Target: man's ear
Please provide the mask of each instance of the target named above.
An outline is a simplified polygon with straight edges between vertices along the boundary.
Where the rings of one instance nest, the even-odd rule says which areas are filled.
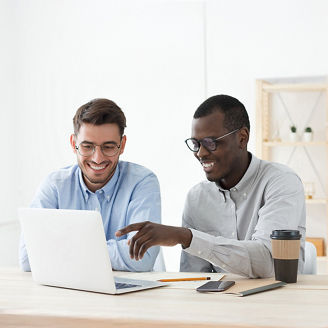
[[[126,141],[127,139],[125,135],[122,137],[120,151],[120,155],[123,154],[125,147]]]
[[[76,153],[76,151],[77,151],[75,147],[76,145],[76,138],[75,134],[71,134],[70,139],[70,143],[74,153]]]
[[[239,132],[239,147],[242,149],[246,149],[249,139],[249,131],[247,127],[242,127]]]

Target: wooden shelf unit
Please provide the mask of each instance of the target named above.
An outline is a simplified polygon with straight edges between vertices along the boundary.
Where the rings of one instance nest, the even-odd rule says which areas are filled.
[[[328,142],[326,141],[321,141],[303,142],[299,141],[295,142],[283,141],[263,141],[264,148],[265,147],[286,146],[292,147],[305,146],[328,146]]]
[[[256,80],[256,149],[257,157],[262,159],[276,161],[271,155],[272,151],[278,147],[293,147],[291,148],[300,147],[322,147],[324,153],[326,154],[322,157],[325,162],[325,167],[328,171],[328,80],[324,83],[298,83],[294,81],[286,83],[279,83],[278,80]],[[272,96],[276,93],[282,93],[280,92],[287,93],[320,92],[324,94],[325,98],[325,106],[324,110],[325,122],[323,122],[325,131],[325,138],[309,142],[300,141],[294,142],[285,140],[277,141],[272,136],[271,126],[272,104]],[[324,255],[328,255],[328,173],[327,178],[323,183],[325,186],[326,193],[325,197],[306,199],[306,206],[318,205],[325,206],[325,227],[323,227],[326,231],[324,251]],[[307,220],[307,227],[310,223]],[[303,175],[299,174],[301,178],[301,180]]]

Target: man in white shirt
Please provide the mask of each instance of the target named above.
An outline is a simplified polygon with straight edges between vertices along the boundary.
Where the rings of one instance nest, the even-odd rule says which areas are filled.
[[[180,266],[180,271],[229,272],[253,278],[274,276],[274,272],[271,248],[270,233],[276,229],[298,229],[302,234],[299,272],[303,270],[304,260],[305,226],[305,206],[303,186],[301,180],[291,169],[284,165],[260,160],[247,151],[250,127],[248,115],[243,104],[236,99],[226,95],[218,95],[207,99],[195,112],[192,127],[192,137],[185,142],[202,166],[207,179],[193,187],[188,193],[183,215],[182,227],[175,227],[146,222],[132,224],[118,231],[115,235],[120,236],[132,231],[139,231],[129,241],[131,258],[141,259],[148,248],[155,245],[172,246],[180,243],[183,247]]]

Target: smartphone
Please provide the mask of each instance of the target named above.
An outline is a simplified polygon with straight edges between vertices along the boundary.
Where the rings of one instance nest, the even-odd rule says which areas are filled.
[[[226,290],[235,284],[235,281],[210,281],[201,286],[196,289],[199,292],[218,292]]]

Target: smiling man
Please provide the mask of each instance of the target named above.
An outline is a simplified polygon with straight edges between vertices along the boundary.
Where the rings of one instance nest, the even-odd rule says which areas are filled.
[[[200,272],[230,272],[249,277],[269,277],[274,275],[270,236],[273,229],[298,229],[302,235],[299,271],[302,271],[304,263],[305,217],[305,206],[303,186],[298,176],[289,168],[283,165],[260,160],[247,151],[250,127],[248,115],[242,103],[235,98],[225,95],[219,95],[207,99],[195,112],[192,124],[192,137],[186,140],[187,147],[192,151],[204,170],[207,180],[196,185],[188,193],[183,214],[182,227],[175,227],[147,222],[133,224],[121,229],[115,234],[119,237],[134,230],[139,232],[128,241],[130,248],[130,256],[138,260],[143,258],[146,251],[154,245],[172,246],[180,243],[183,248],[181,255],[180,270]]]
[[[148,271],[152,269],[159,250],[159,246],[148,250],[142,260],[138,262],[131,260],[126,240],[127,236],[121,237],[118,241],[115,237],[115,231],[124,225],[145,220],[149,220],[160,224],[161,214],[160,193],[158,180],[151,171],[139,165],[119,160],[120,156],[124,152],[126,141],[124,130],[126,126],[126,118],[121,109],[112,101],[105,99],[95,99],[80,107],[73,118],[74,133],[70,138],[71,147],[76,155],[78,165],[66,167],[50,174],[41,185],[30,207],[87,210],[96,210],[101,212],[109,254],[113,269],[127,271]],[[20,266],[25,271],[30,271],[30,267],[23,237],[22,235],[20,246]]]

